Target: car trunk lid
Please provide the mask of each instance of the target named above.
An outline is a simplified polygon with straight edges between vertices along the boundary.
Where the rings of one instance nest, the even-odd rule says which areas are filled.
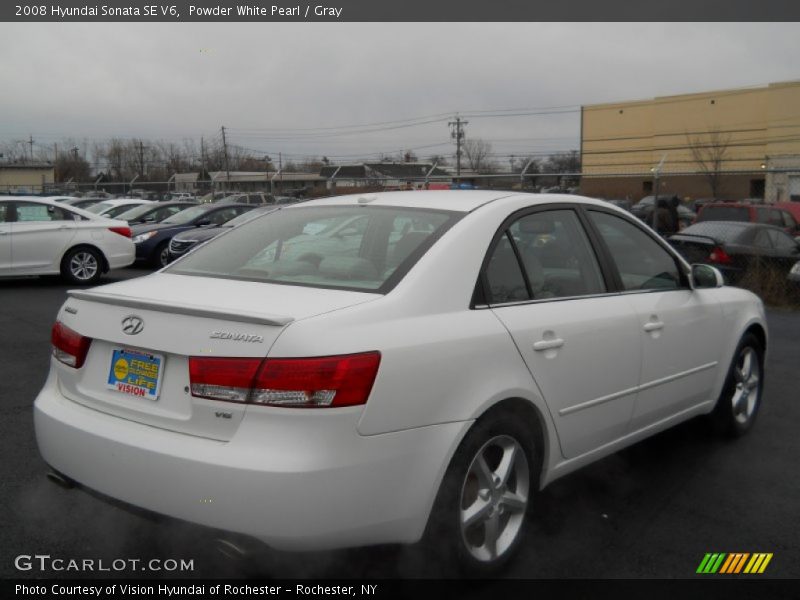
[[[158,273],[150,276],[88,290],[72,290],[57,319],[76,333],[92,339],[84,366],[77,370],[58,363],[60,387],[67,398],[94,409],[148,425],[219,440],[230,439],[244,416],[245,404],[192,397],[189,376],[189,357],[265,357],[278,336],[295,320],[306,318],[379,298],[376,294]]]

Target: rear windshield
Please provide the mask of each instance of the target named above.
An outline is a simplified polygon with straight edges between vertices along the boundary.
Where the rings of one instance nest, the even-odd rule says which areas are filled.
[[[99,203],[84,209],[93,213],[98,214],[115,205],[113,203],[105,202],[101,202]]]
[[[458,220],[460,213],[419,209],[359,206],[308,206],[280,209],[245,223],[198,249],[166,270],[171,273],[236,279],[295,285],[386,293],[397,283],[438,237]]]
[[[701,221],[729,221],[750,222],[749,207],[721,206],[705,206],[696,220]]]

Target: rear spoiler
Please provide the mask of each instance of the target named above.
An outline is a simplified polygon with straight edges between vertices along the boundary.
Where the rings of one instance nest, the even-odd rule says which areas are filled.
[[[689,233],[689,234],[679,232],[670,236],[669,241],[674,239],[677,241],[681,241],[680,238],[695,238],[709,240],[714,244],[717,245],[723,243],[718,240],[710,236]]]
[[[69,290],[66,295],[75,299],[135,309],[152,310],[176,314],[229,320],[239,322],[282,327],[292,322],[295,318],[276,315],[267,315],[237,311],[233,311],[190,304],[179,304],[94,291],[80,290]]]

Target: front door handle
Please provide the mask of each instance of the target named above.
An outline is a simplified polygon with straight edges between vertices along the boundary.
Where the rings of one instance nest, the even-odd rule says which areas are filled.
[[[664,328],[664,323],[661,321],[650,321],[644,325],[644,330],[647,332],[651,332],[660,330]]]
[[[544,351],[552,349],[561,348],[564,344],[564,340],[560,338],[553,339],[543,340],[533,344],[534,351]]]

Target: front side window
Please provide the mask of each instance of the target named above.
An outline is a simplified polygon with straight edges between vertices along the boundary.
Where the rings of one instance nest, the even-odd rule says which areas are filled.
[[[276,210],[246,222],[188,256],[166,271],[179,274],[219,277],[318,287],[387,292],[418,259],[434,240],[458,219],[458,214],[441,211],[381,207],[315,206]]]
[[[73,214],[59,207],[44,204],[23,202],[16,203],[17,222],[36,222],[59,221],[73,220]]]
[[[605,243],[618,270],[623,287],[626,291],[641,290],[663,290],[678,289],[682,287],[682,279],[675,259],[644,231],[637,226],[620,217],[602,212],[590,210],[589,214]]]
[[[533,213],[519,218],[510,225],[498,242],[487,265],[486,274],[489,302],[494,304],[508,302],[573,297],[602,293],[607,291],[597,260],[576,214],[571,210],[553,210]]]

